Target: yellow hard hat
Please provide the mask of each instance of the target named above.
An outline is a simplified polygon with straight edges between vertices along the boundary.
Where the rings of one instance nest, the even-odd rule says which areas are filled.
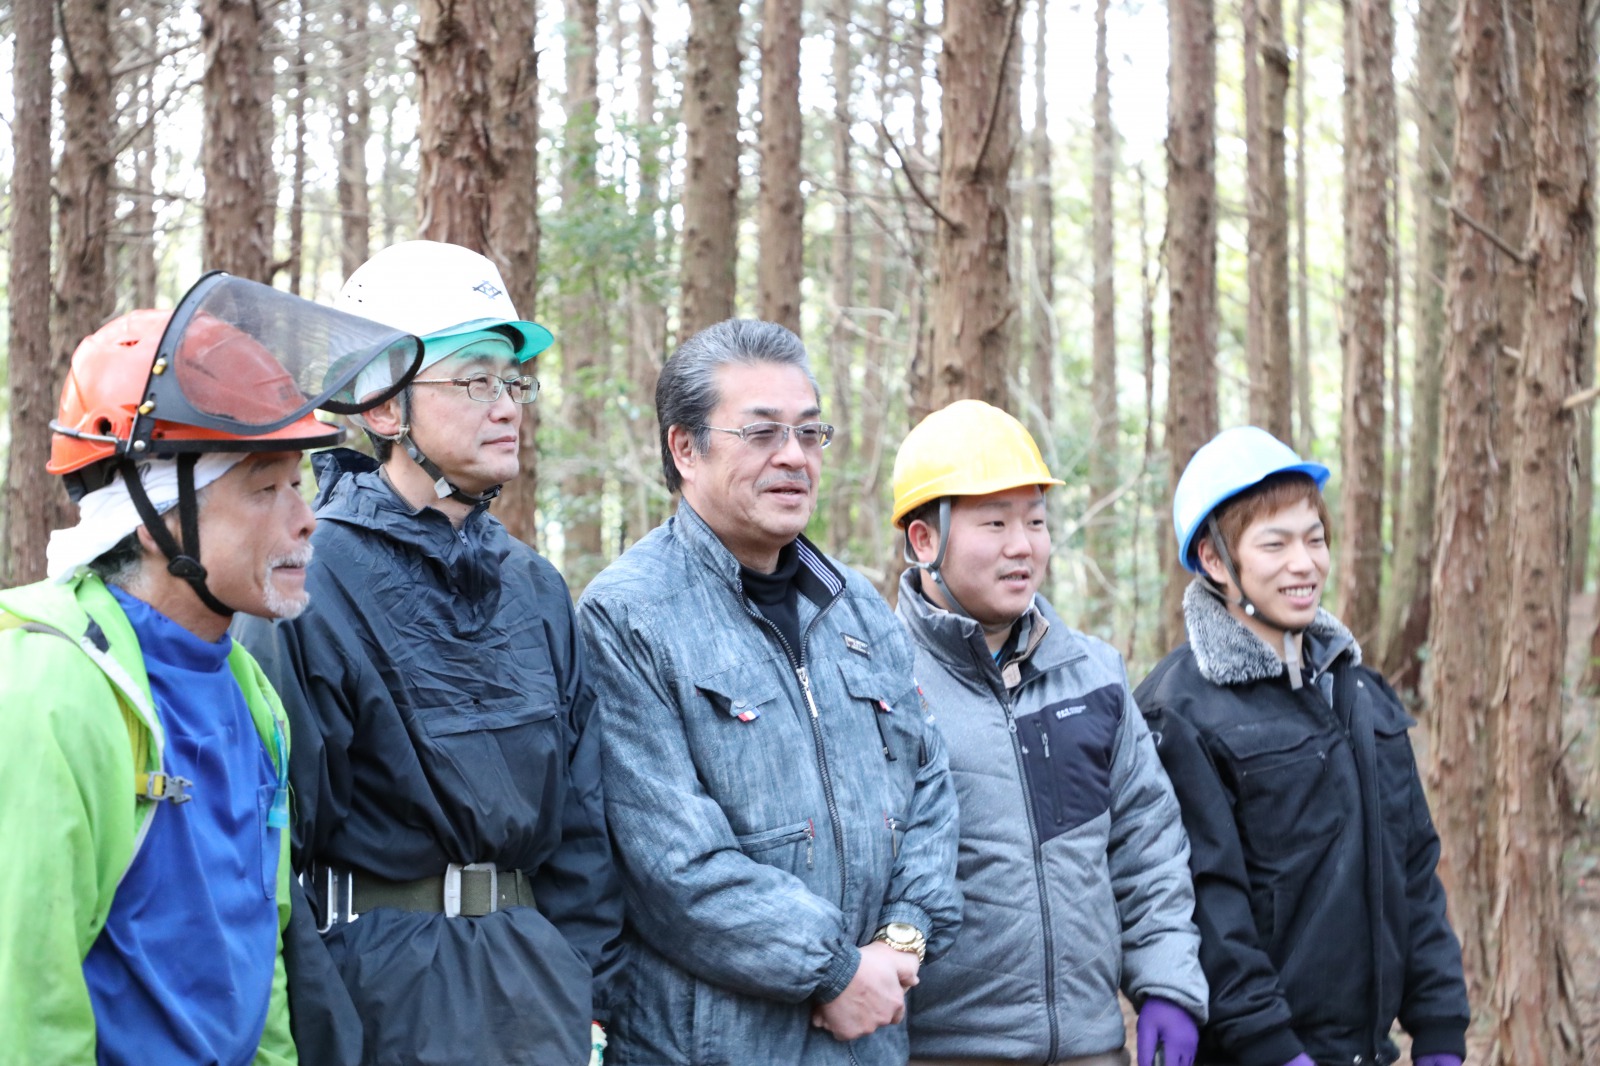
[[[907,435],[897,454],[893,472],[893,523],[902,527],[908,514],[924,504],[943,497],[983,495],[1029,485],[1050,486],[1064,484],[1051,475],[1032,436],[1015,417],[985,402],[970,399],[957,401],[925,418]]]

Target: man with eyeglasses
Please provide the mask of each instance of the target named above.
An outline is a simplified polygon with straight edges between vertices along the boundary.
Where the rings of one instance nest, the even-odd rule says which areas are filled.
[[[624,941],[630,975],[614,1009],[610,1061],[633,1065],[717,1062],[871,1066],[905,1063],[904,991],[916,983],[920,963],[950,946],[962,915],[955,883],[956,801],[943,746],[912,679],[910,646],[889,608],[865,579],[825,556],[801,534],[816,505],[822,453],[834,429],[820,420],[819,393],[799,338],[776,323],[730,320],[693,335],[664,365],[656,393],[664,476],[683,499],[676,515],[636,544],[589,585],[578,610],[600,701],[608,814],[629,909]]]
[[[384,249],[351,275],[337,306],[422,336],[426,355],[413,385],[363,416],[376,458],[345,449],[318,455],[316,557],[306,581],[316,605],[291,624],[240,626],[282,694],[294,728],[294,861],[305,895],[286,950],[294,1028],[304,1061],[337,1065],[587,1063],[616,961],[622,902],[606,836],[593,705],[568,588],[550,563],[511,536],[487,510],[500,486],[519,472],[519,424],[538,391],[532,360],[553,341],[544,327],[519,318],[492,261],[462,247],[417,240]],[[358,396],[391,386],[385,366],[357,379]]]

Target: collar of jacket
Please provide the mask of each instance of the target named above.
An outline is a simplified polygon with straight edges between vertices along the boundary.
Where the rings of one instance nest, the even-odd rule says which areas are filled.
[[[921,593],[917,569],[909,568],[901,574],[897,613],[907,627],[914,641],[953,673],[977,684],[990,684],[1003,679],[1002,670],[989,650],[980,624],[974,619],[947,611],[933,604]],[[1010,661],[1019,667],[1019,684],[1024,680],[1053,669],[1073,657],[1070,631],[1042,598],[1036,595],[1027,613],[1030,621],[1029,644]]]
[[[511,549],[511,539],[500,522],[488,513],[488,501],[473,507],[458,529],[443,512],[431,507],[414,508],[383,479],[378,462],[362,453],[342,448],[316,453],[311,461],[320,486],[314,507],[317,518],[358,527],[399,545],[441,571],[442,578],[459,597],[473,602],[483,618],[492,617],[498,608],[502,566]]]
[[[1183,611],[1189,643],[1201,676],[1217,685],[1241,684],[1285,675],[1284,663],[1275,650],[1230,613],[1225,605],[1205,587],[1204,578],[1195,578],[1187,588],[1183,600]],[[1327,610],[1319,607],[1306,635],[1313,639],[1318,661],[1313,664],[1317,673],[1325,672],[1340,656],[1348,652],[1352,666],[1361,663],[1361,649],[1348,628]]]
[[[674,521],[677,534],[691,553],[736,594],[743,596],[739,561],[685,499],[681,500]],[[800,564],[795,579],[797,589],[820,609],[844,593],[846,579],[802,533],[795,541]]]

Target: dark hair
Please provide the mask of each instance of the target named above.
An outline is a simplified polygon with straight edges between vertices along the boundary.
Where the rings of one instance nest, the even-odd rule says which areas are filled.
[[[903,516],[901,524],[903,529],[909,530],[911,524],[920,520],[943,535],[943,531],[939,529],[939,514],[942,497],[937,497],[914,508]]]
[[[709,448],[709,434],[704,423],[721,401],[715,372],[725,365],[755,365],[765,363],[797,367],[802,370],[820,400],[820,393],[802,342],[792,331],[776,323],[744,319],[730,319],[699,331],[680,345],[664,365],[658,381],[655,398],[664,478],[669,490],[678,491],[683,483],[667,442],[671,426],[680,426],[691,433],[695,451],[702,454]]]
[[[127,586],[142,564],[143,550],[136,531],[127,535],[88,564],[88,568],[96,574],[108,585]]]
[[[1217,507],[1214,513],[1218,529],[1231,556],[1237,560],[1240,541],[1246,529],[1256,520],[1302,502],[1308,502],[1314,507],[1324,527],[1324,535],[1328,543],[1332,541],[1331,520],[1325,501],[1313,478],[1300,471],[1287,471],[1271,475],[1250,488],[1232,497]]]

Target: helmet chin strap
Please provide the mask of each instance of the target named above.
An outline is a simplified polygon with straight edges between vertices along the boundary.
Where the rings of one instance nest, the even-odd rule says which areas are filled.
[[[411,434],[410,415],[410,386],[401,392],[402,422],[395,436],[383,438],[402,446],[406,453],[433,482],[433,488],[438,499],[451,499],[469,506],[475,506],[489,502],[500,494],[501,486],[496,484],[481,494],[469,493],[451,481],[439,467],[419,447]]]
[[[199,458],[199,454],[183,454],[176,459],[179,490],[177,507],[183,543],[176,539],[145,491],[135,463],[130,459],[123,459],[119,466],[130,497],[145,527],[169,561],[167,571],[188,583],[205,606],[219,616],[230,617],[237,611],[215,597],[206,584],[207,571],[199,561],[198,502],[194,484],[194,468]]]
[[[971,619],[972,615],[961,604],[942,577],[942,564],[945,557],[949,537],[951,506],[951,498],[947,496],[939,500],[939,541],[935,559],[926,563],[918,559],[910,544],[909,525],[905,532],[902,547],[904,562],[928,575],[938,587],[953,613]]]
[[[1247,616],[1254,618],[1281,632],[1283,636],[1283,656],[1292,689],[1298,690],[1303,684],[1299,637],[1305,630],[1283,625],[1260,610],[1246,595],[1236,567],[1214,515],[1208,515],[1206,522],[1211,541],[1233,585],[1239,592],[1237,600],[1230,600],[1225,591],[1209,578],[1204,586],[1208,592],[1226,604],[1239,607]]]

